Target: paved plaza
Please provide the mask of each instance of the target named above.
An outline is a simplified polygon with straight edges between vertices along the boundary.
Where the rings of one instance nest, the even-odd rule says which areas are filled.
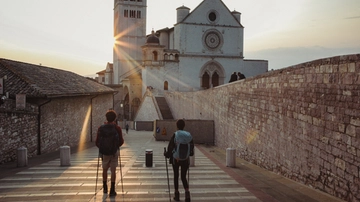
[[[110,198],[107,194],[102,194],[102,187],[101,166],[98,173],[97,187],[96,182],[98,159],[98,150],[92,143],[87,145],[85,149],[78,151],[72,147],[71,166],[60,166],[59,152],[30,158],[28,167],[17,168],[15,163],[11,163],[0,166],[0,201],[117,201],[122,202],[133,201],[137,202],[164,201],[170,201],[168,189],[165,159],[163,155],[163,150],[169,142],[155,141],[152,132],[136,131],[129,130],[129,135],[125,135],[125,143],[121,149],[121,161],[122,169],[117,168],[117,181],[116,190],[119,195]],[[231,202],[284,201],[302,201],[306,202],[319,201],[342,201],[333,197],[270,172],[237,158],[237,164],[236,168],[225,167],[225,152],[216,147],[203,145],[196,145],[195,154],[195,166],[190,168],[190,189],[192,201],[203,202],[208,201]],[[146,149],[153,149],[152,167],[146,167],[145,156]],[[171,202],[173,195],[173,176],[171,167],[168,163],[170,180]],[[184,201],[184,191],[180,188],[180,200]],[[121,183],[120,173],[123,175]],[[179,184],[182,189],[181,179]]]

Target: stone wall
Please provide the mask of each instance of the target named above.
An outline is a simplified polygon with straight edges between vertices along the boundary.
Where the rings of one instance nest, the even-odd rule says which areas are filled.
[[[50,99],[39,107],[34,106],[30,109],[20,111],[11,106],[4,107],[0,108],[0,143],[2,146],[0,149],[0,163],[15,161],[17,148],[25,146],[28,150],[28,158],[40,153],[41,154],[57,151],[59,147],[64,145],[81,147],[85,142],[95,142],[98,127],[106,121],[105,113],[109,109],[113,108],[113,94],[106,94],[104,95],[57,98]],[[40,134],[38,133],[39,129],[40,122]]]
[[[97,131],[99,126],[106,122],[106,117],[105,115],[107,110],[112,109],[114,104],[113,98],[113,94],[107,94],[105,95],[99,95],[95,97],[91,97],[92,101],[92,110],[91,115],[92,119],[90,120],[91,130],[90,134],[92,135],[90,142],[95,142],[96,138]]]
[[[348,201],[360,201],[360,59],[360,55],[341,56],[317,60],[278,70],[204,91],[180,93],[167,93],[166,98],[172,111],[174,118],[199,119],[215,120],[215,144],[224,149],[229,147],[236,148],[238,156],[250,162],[294,180],[300,182]]]
[[[135,130],[138,131],[153,131],[154,129],[154,122],[152,121],[136,121],[135,124]]]
[[[7,162],[15,161],[17,157],[17,149],[25,146],[28,150],[28,156],[32,156],[36,155],[37,151],[37,140],[36,136],[37,132],[37,120],[38,114],[32,110],[21,110],[0,108],[0,146],[0,164]],[[8,105],[12,101],[6,100]],[[11,103],[15,105],[15,102]]]
[[[112,98],[112,94],[105,96],[92,96],[70,97],[53,99],[48,103],[41,107],[41,153],[47,153],[55,150],[64,145],[73,146],[81,145],[86,142],[95,141],[96,137],[97,128],[106,121],[105,113],[109,109],[113,107]],[[91,128],[91,120],[92,122],[93,128]]]
[[[195,144],[203,144],[214,145],[214,121],[210,120],[192,120],[186,119],[185,122],[185,126],[184,130],[190,132],[193,138]],[[177,129],[176,124],[177,120],[155,120],[154,123],[154,136],[157,141],[169,141],[174,133]]]

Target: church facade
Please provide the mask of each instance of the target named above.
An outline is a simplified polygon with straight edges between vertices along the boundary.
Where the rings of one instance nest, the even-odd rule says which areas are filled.
[[[200,91],[227,83],[234,72],[241,72],[248,78],[268,71],[268,62],[264,60],[244,60],[244,28],[241,23],[241,13],[235,11],[231,12],[221,0],[203,0],[192,12],[189,7],[182,6],[176,9],[177,20],[173,27],[157,30],[148,35],[146,33],[146,14],[147,0],[114,0],[114,35],[116,39],[116,43],[114,47],[113,66],[107,66],[105,74],[105,84],[121,84],[123,88],[122,102],[124,106],[124,118],[132,121],[147,90],[151,90],[156,96],[160,96],[166,91]]]

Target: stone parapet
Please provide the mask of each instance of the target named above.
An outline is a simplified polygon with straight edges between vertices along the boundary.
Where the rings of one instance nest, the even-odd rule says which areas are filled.
[[[175,118],[214,120],[215,126],[215,144],[222,148],[235,148],[238,156],[250,162],[294,180],[348,201],[360,201],[360,65],[360,54],[321,59],[270,72],[207,90],[195,92],[170,92],[165,95]]]

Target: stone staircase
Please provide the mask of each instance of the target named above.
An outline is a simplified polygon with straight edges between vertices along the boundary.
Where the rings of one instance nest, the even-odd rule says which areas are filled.
[[[165,98],[166,97],[155,97],[157,103],[160,110],[162,116],[164,120],[167,119],[173,119],[173,117],[170,109]]]

